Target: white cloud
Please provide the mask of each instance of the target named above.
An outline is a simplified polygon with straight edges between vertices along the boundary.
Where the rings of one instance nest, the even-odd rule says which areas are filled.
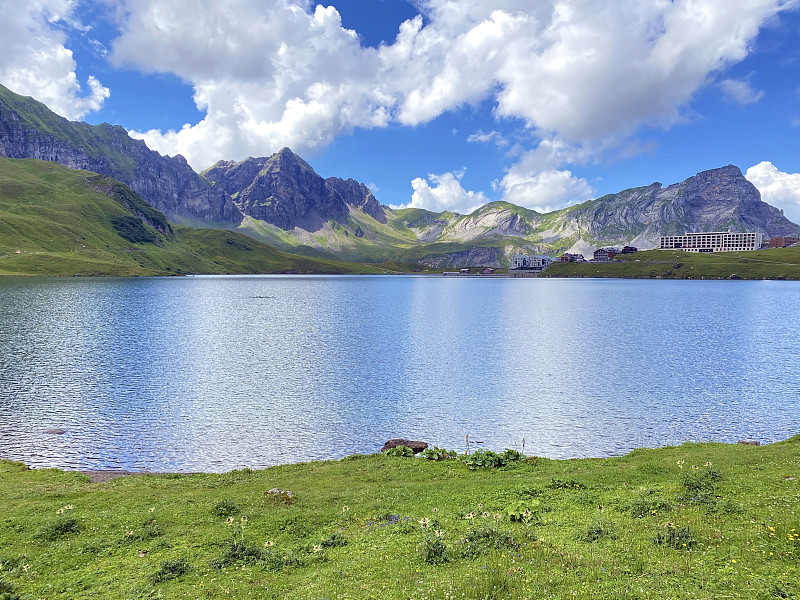
[[[444,173],[439,175],[429,174],[427,180],[420,178],[415,178],[411,183],[413,190],[411,202],[407,204],[393,207],[394,208],[422,208],[435,212],[451,211],[467,215],[489,201],[482,192],[467,191],[462,187],[461,182],[465,169],[457,171]]]
[[[32,96],[48,105],[55,112],[69,119],[76,120],[91,112],[99,110],[109,96],[109,90],[91,75],[85,84],[89,87],[87,95],[76,77],[76,64],[71,50],[65,47],[66,35],[62,28],[68,27],[85,31],[85,27],[76,22],[73,15],[75,4],[72,0],[39,0],[23,3],[4,0],[0,2],[0,83],[17,93]]]
[[[785,216],[796,223],[800,223],[800,173],[787,173],[779,171],[775,165],[768,161],[763,161],[747,169],[745,176],[761,193],[762,200],[784,210]]]
[[[460,0],[417,0],[423,14],[402,24],[394,41],[376,48],[362,48],[356,32],[344,29],[335,7],[313,6],[308,0],[169,0],[115,0],[123,5],[120,36],[112,45],[111,61],[150,72],[172,72],[194,86],[196,104],[207,114],[203,120],[176,131],[151,131],[140,135],[163,153],[182,152],[194,167],[204,167],[217,159],[267,154],[287,145],[304,154],[356,128],[384,127],[392,123],[412,125],[428,122],[445,112],[492,98],[497,116],[524,120],[531,134],[602,152],[612,139],[618,145],[643,125],[668,126],[681,120],[695,92],[710,82],[712,75],[745,58],[761,26],[772,16],[793,5],[795,0],[643,0],[623,2],[616,0]]]
[[[757,103],[764,95],[764,91],[757,91],[753,89],[749,81],[745,80],[738,80],[726,79],[721,81],[717,84],[726,98],[731,102],[742,105]]]
[[[476,143],[493,144],[499,148],[503,148],[509,145],[509,140],[499,132],[495,130],[488,132],[479,131],[468,136],[467,141],[470,143]]]
[[[534,175],[520,175],[512,171],[504,177],[502,184],[505,200],[514,204],[527,207],[543,213],[549,212],[593,198],[593,191],[590,185],[584,179],[575,177],[569,170],[547,170],[539,172]]]

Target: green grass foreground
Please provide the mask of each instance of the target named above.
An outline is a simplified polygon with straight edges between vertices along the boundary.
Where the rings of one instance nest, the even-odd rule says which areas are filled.
[[[20,463],[0,462],[0,503],[3,507],[0,547],[0,598],[378,598],[395,599],[510,598],[792,598],[800,594],[800,517],[800,435],[787,441],[763,447],[712,443],[637,450],[626,456],[602,459],[556,460],[529,457],[500,468],[474,468],[462,461],[372,455],[219,474],[136,476],[92,484],[84,474],[47,469],[29,470]],[[293,494],[268,493],[273,487]]]

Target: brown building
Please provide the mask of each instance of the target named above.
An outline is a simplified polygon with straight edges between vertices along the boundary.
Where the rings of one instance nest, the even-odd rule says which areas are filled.
[[[781,236],[777,237],[771,237],[769,241],[769,248],[778,248],[787,247],[800,242],[800,237],[796,236]]]

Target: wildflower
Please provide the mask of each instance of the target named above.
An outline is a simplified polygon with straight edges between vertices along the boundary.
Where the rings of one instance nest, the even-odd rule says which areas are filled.
[[[319,553],[322,549],[321,545],[316,544],[318,545],[313,545],[312,550],[312,552],[317,553]]]
[[[153,513],[155,509],[154,507],[151,507],[148,509],[151,514]]]
[[[678,461],[677,462],[678,466],[682,468],[683,465],[685,461],[681,460],[680,460]]]
[[[485,519],[489,517],[489,513],[486,511],[484,511],[481,516]]]
[[[234,520],[233,517],[229,517],[226,519],[226,523],[230,525],[231,524],[232,524]]]
[[[498,513],[497,512],[494,516],[495,521],[496,520],[500,520],[501,519],[501,515]]]
[[[482,509],[483,508],[483,504],[481,503],[478,504],[478,509]]]
[[[707,462],[706,461],[705,466],[708,467],[712,466],[712,463],[711,462]]]
[[[69,504],[64,507],[64,510],[73,510],[73,506],[70,504]]]
[[[419,521],[419,522],[423,528],[427,528],[429,524],[429,520],[430,519],[424,518]]]
[[[273,546],[274,544],[274,542],[272,541],[266,541],[264,544],[264,546],[268,548]]]
[[[242,523],[246,523],[248,521],[248,517],[243,515],[242,517],[241,515],[241,521]]]
[[[437,511],[438,513],[438,508],[434,507],[432,510],[432,512],[436,513]]]
[[[443,537],[444,535],[444,534],[443,530],[437,530],[433,533],[435,533],[436,537]]]
[[[128,530],[126,533],[126,535],[130,537],[131,536],[135,533],[131,530]]]
[[[349,506],[345,505],[344,507],[343,505],[341,512],[344,513],[348,512],[349,510]]]
[[[463,517],[468,520],[472,520],[475,516],[475,513],[473,512],[469,512]]]
[[[696,465],[692,465],[692,469],[695,470],[699,469],[700,468]]]
[[[64,512],[62,508],[58,508],[60,509],[57,509],[56,514],[63,514],[63,512]]]

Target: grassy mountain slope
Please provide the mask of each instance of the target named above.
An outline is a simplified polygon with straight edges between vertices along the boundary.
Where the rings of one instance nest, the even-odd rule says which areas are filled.
[[[729,252],[708,254],[666,250],[643,251],[628,255],[617,255],[612,263],[552,263],[542,275],[546,277],[601,277],[679,279],[727,279],[731,278],[752,279],[783,279],[800,280],[800,247],[792,247],[743,252]]]
[[[146,275],[178,273],[264,273],[285,271],[327,273],[376,272],[370,267],[308,258],[283,253],[244,235],[229,231],[187,228],[169,225],[163,215],[148,205],[127,187],[109,178],[84,171],[76,171],[51,162],[0,158],[0,275]]]
[[[573,460],[528,459],[511,462],[506,467],[469,469],[467,462],[372,455],[210,475],[148,475],[92,484],[84,474],[45,469],[27,470],[23,464],[0,461],[0,499],[5,527],[0,528],[0,594],[33,598],[150,598],[375,599],[478,600],[635,598],[641,600],[714,598],[751,599],[796,598],[800,591],[800,535],[799,488],[800,435],[784,442],[762,446],[711,443],[638,450],[621,457]],[[273,488],[293,491],[293,496],[265,493]]]

